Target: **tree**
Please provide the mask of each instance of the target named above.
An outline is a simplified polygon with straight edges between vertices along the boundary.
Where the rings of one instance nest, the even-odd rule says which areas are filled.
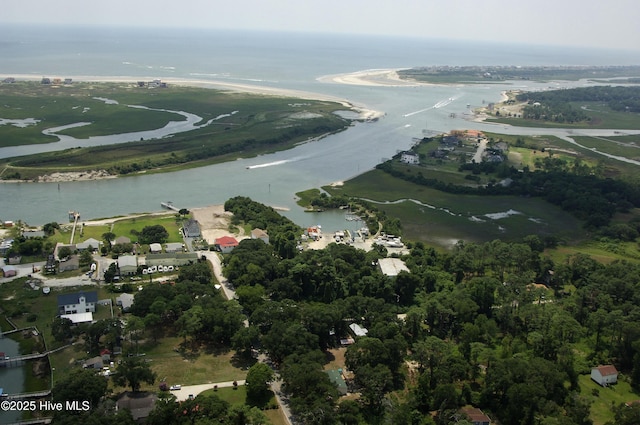
[[[116,236],[114,233],[110,232],[106,232],[102,234],[102,238],[104,242],[104,248],[105,246],[108,252],[111,248],[111,242],[115,240]]]
[[[55,317],[51,326],[51,331],[53,336],[56,341],[63,342],[69,340],[73,335],[73,331],[72,327],[73,323],[70,319],[67,318]]]
[[[117,385],[124,386],[130,386],[133,392],[137,392],[143,382],[151,385],[155,382],[156,374],[151,369],[148,363],[137,357],[131,357],[125,359],[117,366],[114,381]]]
[[[251,367],[248,372],[246,377],[247,399],[248,404],[260,407],[264,406],[271,396],[271,392],[269,388],[269,383],[274,379],[274,374],[271,368],[265,364],[258,362]]]
[[[88,400],[92,408],[95,408],[101,400],[107,393],[108,384],[106,380],[98,376],[95,371],[88,369],[72,369],[69,373],[63,374],[61,376],[52,389],[52,400],[56,402],[78,401],[81,403]]]
[[[63,246],[59,248],[58,253],[58,258],[63,259],[70,257],[72,255],[72,251],[70,247],[68,246]]]
[[[169,234],[167,230],[161,225],[153,225],[149,226],[145,226],[139,234],[138,237],[140,244],[164,243],[169,239]]]

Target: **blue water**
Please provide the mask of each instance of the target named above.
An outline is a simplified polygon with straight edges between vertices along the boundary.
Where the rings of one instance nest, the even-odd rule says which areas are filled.
[[[619,65],[640,64],[640,52],[567,48],[442,40],[314,34],[250,32],[202,30],[3,26],[0,30],[0,74],[60,77],[73,76],[127,76],[137,78],[164,78],[173,77],[223,81],[308,91],[335,96],[387,113],[379,122],[357,125],[344,132],[285,152],[173,173],[97,181],[54,184],[0,184],[0,220],[24,220],[33,225],[54,221],[65,221],[68,209],[79,210],[85,219],[159,210],[160,201],[172,200],[176,205],[187,208],[222,203],[231,196],[244,195],[269,204],[291,208],[288,214],[301,225],[315,224],[324,217],[311,217],[295,206],[294,192],[349,178],[370,169],[382,160],[411,145],[413,137],[421,137],[423,128],[440,132],[458,128],[486,128],[484,124],[474,124],[464,119],[468,104],[472,107],[499,100],[501,91],[515,87],[511,84],[455,86],[387,87],[353,86],[317,81],[322,76],[371,69],[439,65]],[[416,113],[450,98],[457,99],[444,107]],[[524,89],[546,87],[536,82],[517,83]],[[271,163],[276,165],[246,170],[249,166]],[[12,151],[0,149],[0,158]],[[333,223],[340,219],[325,218]]]

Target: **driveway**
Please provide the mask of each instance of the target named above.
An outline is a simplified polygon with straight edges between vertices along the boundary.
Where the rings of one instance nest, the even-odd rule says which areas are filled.
[[[233,386],[233,381],[229,381],[227,382],[205,384],[185,386],[182,386],[180,390],[171,391],[172,394],[176,396],[177,401],[183,401],[188,399],[190,395],[194,397],[203,392],[207,390],[212,389],[217,385],[218,388],[231,387]],[[238,386],[244,385],[246,380],[238,380],[237,382]]]

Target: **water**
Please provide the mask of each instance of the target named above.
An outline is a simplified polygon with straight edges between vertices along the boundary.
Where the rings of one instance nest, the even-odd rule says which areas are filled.
[[[13,394],[24,392],[24,367],[8,367],[6,368],[0,368],[0,388],[3,388],[4,393]],[[4,352],[6,356],[14,357],[19,355],[19,344],[14,340],[7,338],[2,338],[0,341],[0,352]],[[0,411],[0,423],[10,423],[18,421],[21,417],[20,412],[14,411],[10,412]]]
[[[0,220],[24,220],[33,225],[66,220],[68,210],[79,210],[85,219],[159,210],[161,201],[173,201],[176,206],[189,208],[222,203],[231,196],[242,195],[270,205],[291,208],[286,214],[300,225],[321,224],[329,230],[343,229],[346,222],[341,215],[323,213],[317,216],[302,211],[294,202],[295,192],[347,179],[372,168],[381,161],[410,146],[413,138],[422,136],[423,129],[440,132],[458,128],[474,128],[508,132],[515,130],[469,122],[467,104],[473,107],[499,100],[501,91],[515,86],[507,83],[458,86],[383,87],[354,86],[318,81],[321,76],[371,69],[437,65],[624,65],[640,63],[639,53],[491,44],[458,41],[350,36],[192,30],[151,30],[147,29],[34,27],[6,26],[0,45],[0,73],[57,76],[129,76],[133,79],[178,78],[225,81],[315,92],[338,97],[386,113],[385,117],[375,123],[358,124],[344,132],[282,152],[184,171],[95,181],[42,184],[25,183],[0,184]],[[549,84],[518,83],[524,89],[545,87]],[[0,157],[9,156],[12,150],[0,148]],[[535,129],[517,131],[535,133]]]

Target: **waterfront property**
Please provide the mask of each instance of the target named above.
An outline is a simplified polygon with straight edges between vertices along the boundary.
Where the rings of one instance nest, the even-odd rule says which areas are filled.
[[[200,225],[197,220],[191,219],[189,219],[189,220],[185,222],[183,228],[184,237],[197,238],[201,237],[201,230]]]
[[[215,239],[214,244],[217,250],[223,253],[223,254],[230,253],[234,248],[238,246],[239,242],[234,238],[230,236],[225,236]]]
[[[82,292],[78,293],[66,294],[58,296],[58,309],[60,314],[72,314],[90,312],[95,314],[96,308],[96,304],[98,300],[97,291],[91,291],[86,293]]]

